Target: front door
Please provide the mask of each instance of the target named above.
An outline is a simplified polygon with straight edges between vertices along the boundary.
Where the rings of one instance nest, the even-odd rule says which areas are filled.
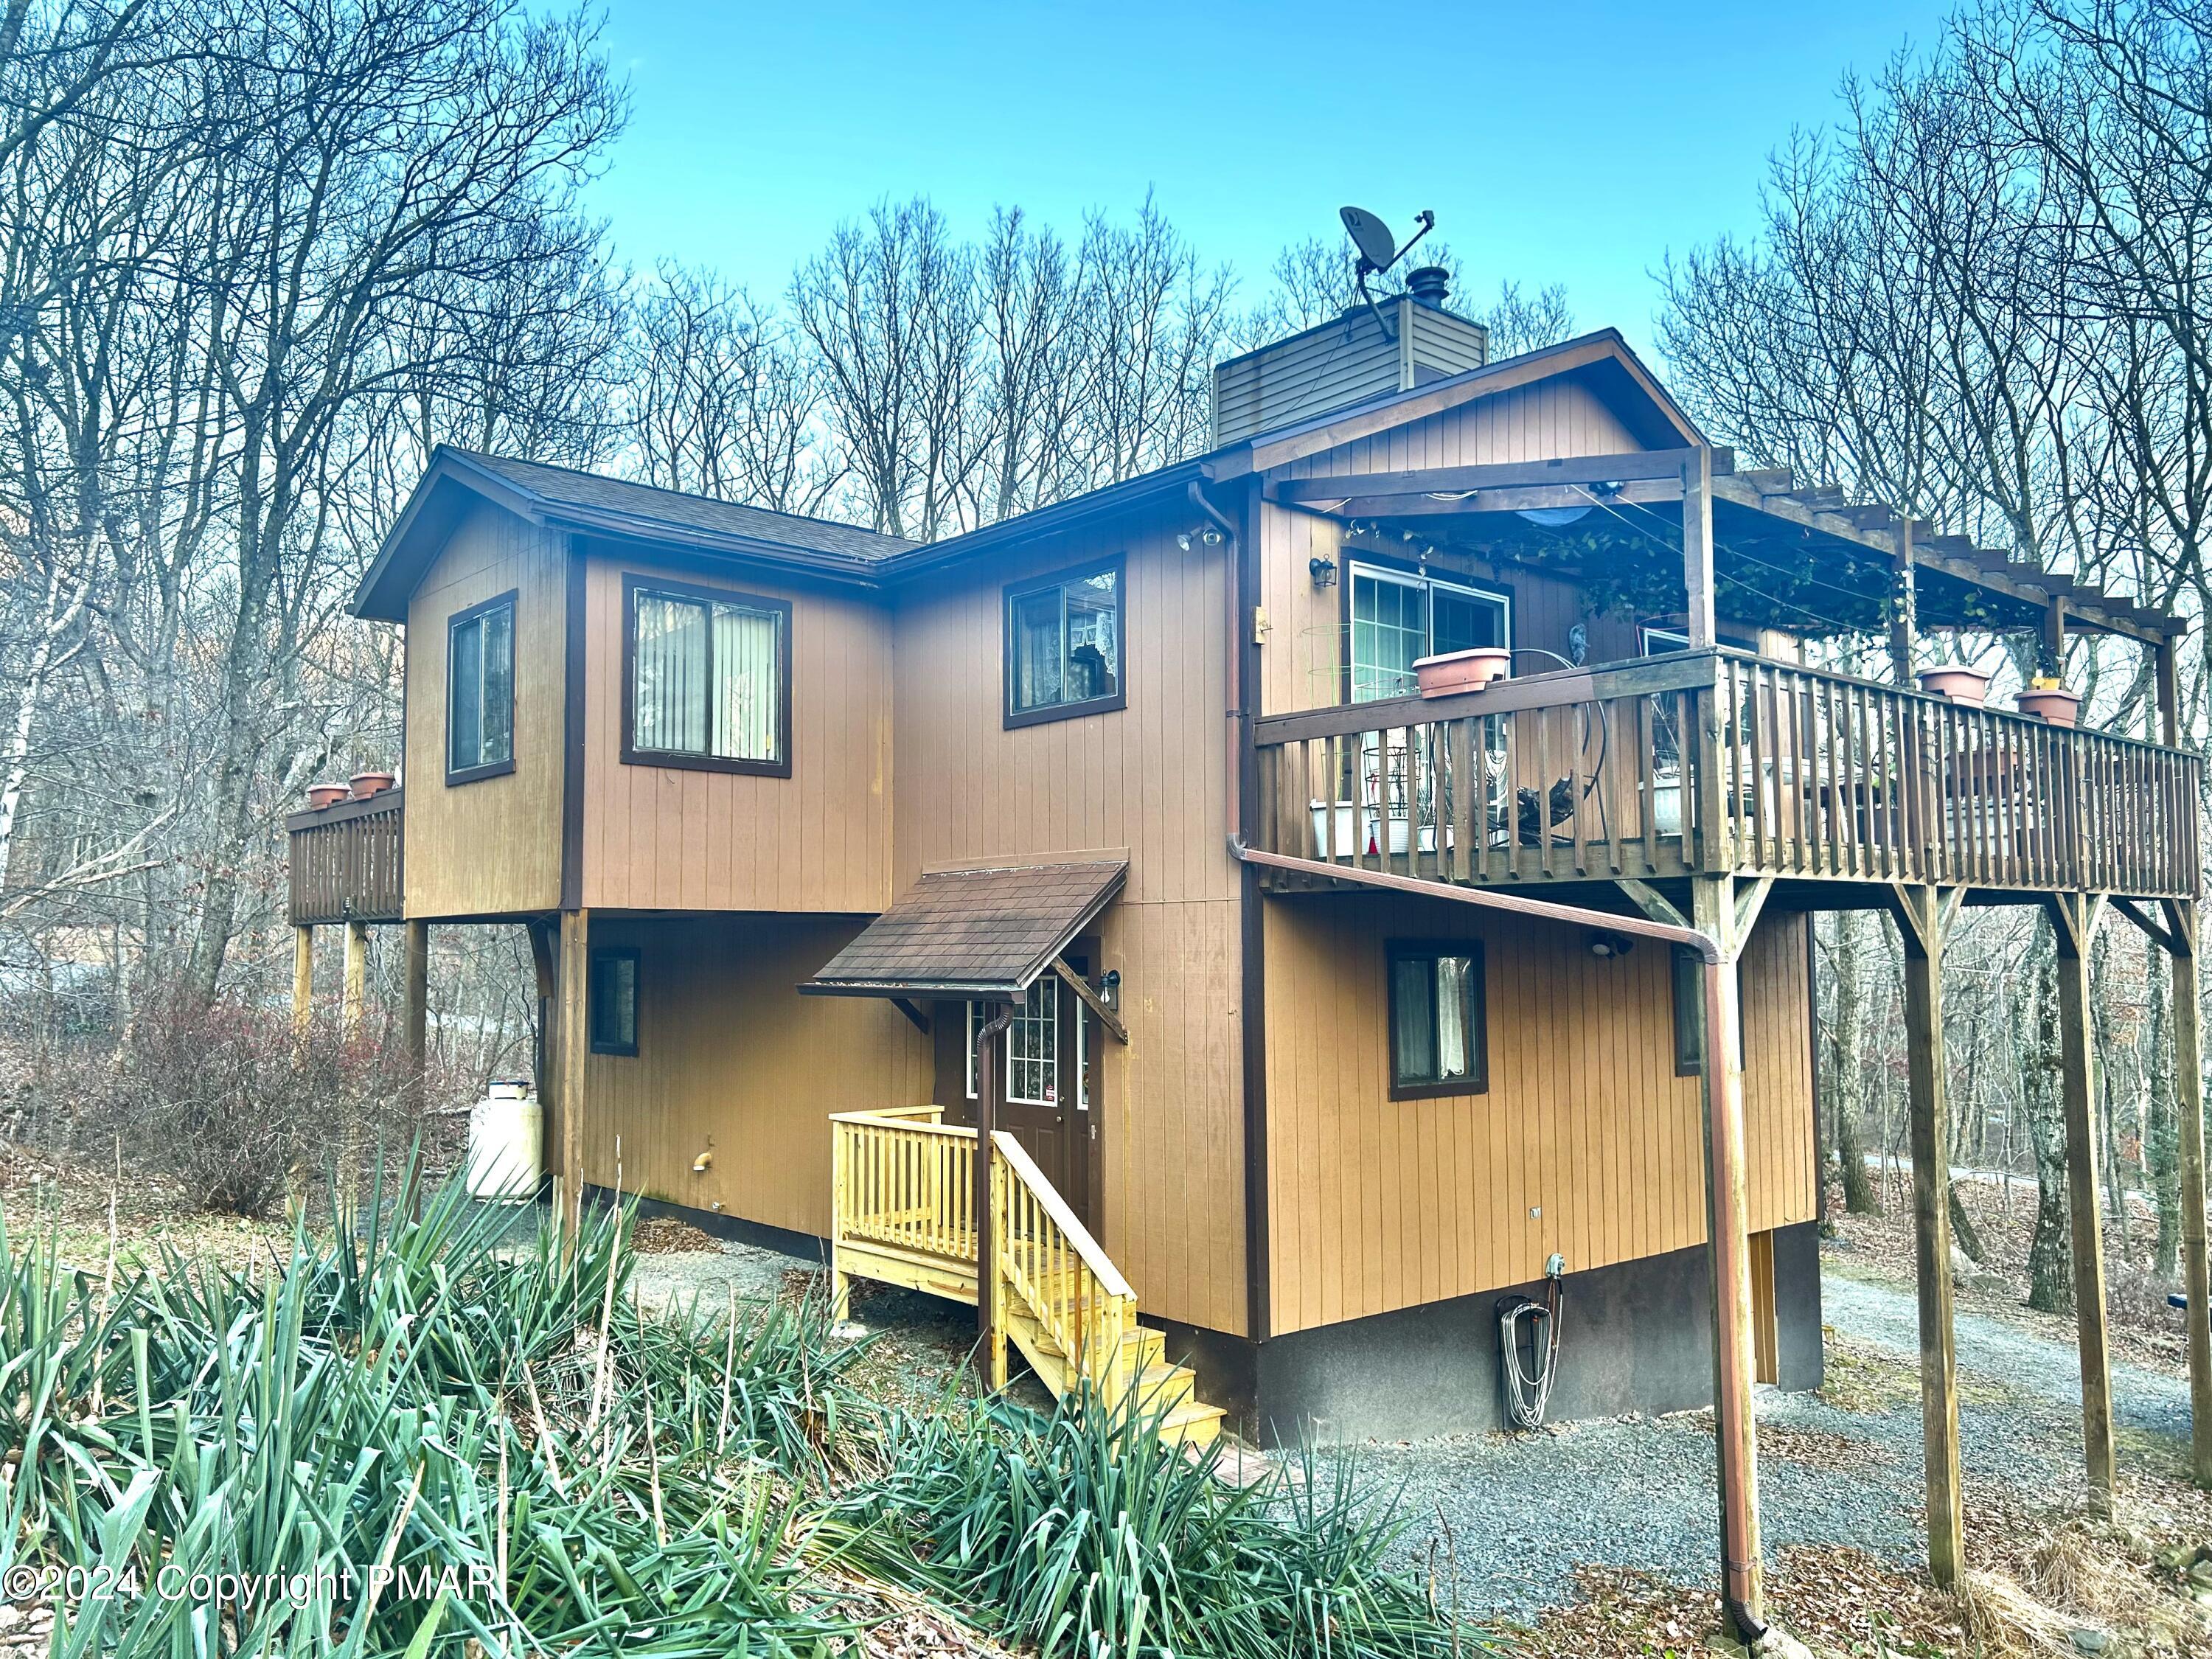
[[[1048,970],[1017,1006],[1012,1024],[996,1041],[997,1127],[1011,1132],[1078,1218],[1095,1231],[1091,1197],[1092,1152],[1095,1145],[1097,1024],[1078,997]],[[933,1024],[951,1040],[939,1043],[939,1100],[947,1105],[947,1120],[973,1125],[978,1077],[972,1048],[981,1018],[980,1005],[939,1004]]]

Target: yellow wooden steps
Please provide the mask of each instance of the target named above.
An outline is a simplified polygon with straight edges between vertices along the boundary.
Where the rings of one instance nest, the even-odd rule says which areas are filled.
[[[1014,1138],[1000,1132],[991,1136],[998,1321],[1003,1340],[986,1358],[993,1386],[1004,1386],[1007,1344],[1020,1352],[1048,1389],[1061,1398],[1090,1386],[1109,1407],[1128,1403],[1158,1419],[1159,1438],[1169,1444],[1201,1447],[1217,1438],[1224,1413],[1198,1399],[1192,1370],[1166,1359],[1162,1333],[1138,1323],[1134,1292]],[[850,1277],[869,1278],[974,1304],[979,1295],[974,1230],[967,1206],[976,1148],[975,1131],[943,1124],[941,1108],[833,1115],[833,1279],[840,1299]]]

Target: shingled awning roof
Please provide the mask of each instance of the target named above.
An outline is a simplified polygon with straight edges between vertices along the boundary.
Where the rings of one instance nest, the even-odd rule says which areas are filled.
[[[1017,866],[926,874],[799,990],[810,994],[996,1000],[1016,1000],[1119,892],[1127,876],[1127,860],[1118,860]]]

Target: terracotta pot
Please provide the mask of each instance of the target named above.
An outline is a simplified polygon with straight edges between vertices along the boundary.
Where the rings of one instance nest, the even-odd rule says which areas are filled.
[[[2022,714],[2044,720],[2053,726],[2072,727],[2076,724],[2076,715],[2081,699],[2080,695],[2062,688],[2023,690],[2016,696],[2016,705]]]
[[[325,782],[311,785],[307,791],[310,810],[319,811],[326,808],[346,798],[349,793],[349,786],[341,783]]]
[[[1504,647],[1476,647],[1419,659],[1413,665],[1420,696],[1436,697],[1480,691],[1492,681],[1506,674],[1510,667],[1511,652]]]
[[[355,799],[367,799],[391,787],[395,781],[395,774],[380,771],[365,771],[353,775],[350,781],[350,789]]]
[[[1984,704],[1991,676],[1975,669],[1955,665],[1922,671],[1917,677],[1922,690],[1930,695],[1943,696],[1960,705],[1979,708]]]

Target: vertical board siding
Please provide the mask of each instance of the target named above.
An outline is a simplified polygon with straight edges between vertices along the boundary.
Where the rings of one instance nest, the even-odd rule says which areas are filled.
[[[871,998],[800,997],[792,988],[860,931],[863,917],[750,915],[592,920],[591,945],[640,950],[637,1055],[591,1054],[587,1065],[586,1167],[594,1183],[612,1187],[619,1172],[623,1190],[823,1237],[830,1231],[830,1113],[927,1102],[933,1085],[929,1041],[888,1002]],[[710,1151],[709,1168],[695,1173],[694,1160]]]
[[[596,908],[878,912],[889,904],[890,625],[884,608],[870,600],[739,574],[702,581],[700,573],[603,556],[595,550],[586,571],[587,679],[583,902]],[[622,763],[625,617],[622,580],[627,574],[664,578],[791,601],[792,775],[787,779]]]
[[[1012,559],[915,582],[895,599],[893,739],[900,760],[892,887],[901,890],[927,868],[983,860],[1023,860],[1092,849],[1127,849],[1128,884],[1099,924],[1103,966],[1121,972],[1128,1046],[1103,1043],[1103,1244],[1149,1313],[1228,1332],[1243,1332],[1245,1320],[1237,872],[1225,848],[1229,804],[1226,547],[1175,538],[1200,526],[1200,515],[1188,509],[1061,537]],[[1002,725],[1002,589],[1006,583],[1124,555],[1125,709],[1007,730]]]
[[[1266,916],[1273,1295],[1277,1332],[1283,1333],[1530,1281],[1556,1250],[1575,1272],[1698,1244],[1705,1237],[1699,1079],[1674,1075],[1668,951],[1648,945],[1616,960],[1591,957],[1579,930],[1526,927],[1448,903],[1364,895],[1268,901]],[[1814,1201],[1810,1056],[1803,918],[1778,915],[1756,930],[1743,962],[1752,1229],[1759,1231],[1813,1218]],[[1487,1094],[1391,1102],[1383,945],[1397,937],[1477,938],[1485,942],[1490,1066]]]
[[[560,902],[566,551],[562,537],[500,509],[479,505],[460,521],[409,602],[407,627],[405,872],[407,915],[418,917],[465,916],[552,908]],[[447,623],[452,615],[514,589],[514,772],[448,788],[446,783]]]

